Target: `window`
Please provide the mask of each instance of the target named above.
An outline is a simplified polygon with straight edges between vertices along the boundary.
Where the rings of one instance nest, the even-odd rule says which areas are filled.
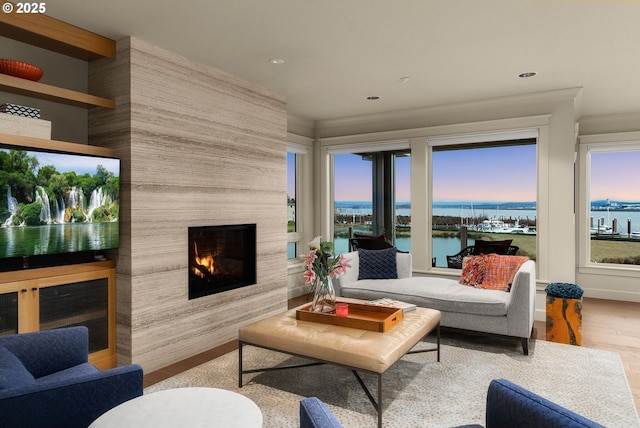
[[[334,244],[336,253],[349,252],[349,238],[355,234],[364,234],[378,236],[384,234],[387,240],[393,243],[401,250],[410,251],[411,222],[410,205],[410,153],[405,144],[395,150],[389,150],[358,153],[340,153],[334,155]]]
[[[618,145],[606,144],[589,146],[587,158],[588,172],[588,191],[589,217],[587,222],[589,230],[589,261],[593,263],[640,265],[640,174],[637,169],[640,164],[640,142]]]
[[[536,138],[529,136],[534,130],[523,133],[529,138],[521,138],[472,142],[443,141],[439,144],[431,142],[432,150],[432,264],[436,267],[449,267],[446,256],[458,254],[463,248],[473,245],[476,239],[491,240],[511,240],[511,245],[519,247],[518,255],[524,255],[536,260],[536,197],[537,193],[536,150]]]
[[[373,205],[373,184],[372,180],[373,174],[373,164],[367,157],[359,154],[336,154],[334,159],[334,250],[336,254],[349,252],[349,238],[355,233],[374,234],[372,219]]]
[[[409,151],[403,154],[395,156],[395,217],[396,221],[395,232],[395,246],[401,251],[411,252],[411,193],[410,189],[411,173],[411,157]]]
[[[287,231],[288,235],[287,256],[288,259],[293,259],[297,257],[297,245],[296,238],[291,234],[298,232],[297,227],[297,205],[296,201],[297,195],[297,154],[292,152],[287,152]]]

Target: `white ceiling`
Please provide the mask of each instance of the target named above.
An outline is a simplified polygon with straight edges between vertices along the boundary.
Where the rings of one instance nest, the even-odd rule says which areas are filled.
[[[426,107],[563,88],[582,87],[581,115],[640,112],[640,1],[498,0],[101,0],[53,0],[46,3],[48,15],[116,40],[129,35],[261,85],[286,96],[290,114],[320,120],[417,107]],[[517,78],[518,73],[536,70],[538,76],[528,79]],[[281,58],[287,61],[279,66],[269,63],[269,58]],[[379,101],[366,101],[371,94],[381,97]],[[405,84],[399,80],[403,77],[411,78]]]

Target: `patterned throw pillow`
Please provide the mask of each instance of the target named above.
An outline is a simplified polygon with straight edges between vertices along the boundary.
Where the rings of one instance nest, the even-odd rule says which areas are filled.
[[[467,256],[463,258],[463,266],[461,278],[459,282],[460,284],[468,286],[477,287],[483,280],[485,272],[485,255],[479,255],[477,256]]]
[[[515,275],[522,264],[528,260],[528,257],[520,256],[510,256],[504,255],[490,254],[485,256],[485,272],[483,280],[476,288],[503,290],[501,291],[509,291]]]
[[[359,280],[364,279],[397,279],[397,263],[396,259],[397,255],[397,248],[393,247],[388,249],[376,250],[372,250],[358,249],[359,261]]]

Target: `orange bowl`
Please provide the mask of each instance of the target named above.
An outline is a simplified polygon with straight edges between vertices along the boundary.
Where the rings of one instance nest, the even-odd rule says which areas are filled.
[[[40,80],[43,74],[43,70],[33,65],[24,62],[8,59],[0,59],[0,73],[34,81]]]

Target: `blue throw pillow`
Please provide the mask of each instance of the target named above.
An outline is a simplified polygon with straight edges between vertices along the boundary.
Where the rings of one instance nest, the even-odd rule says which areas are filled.
[[[397,248],[393,247],[388,249],[376,250],[372,250],[358,249],[359,259],[359,280],[364,279],[397,279]]]
[[[28,385],[35,383],[35,379],[16,356],[4,347],[0,347],[0,390],[18,387]]]

